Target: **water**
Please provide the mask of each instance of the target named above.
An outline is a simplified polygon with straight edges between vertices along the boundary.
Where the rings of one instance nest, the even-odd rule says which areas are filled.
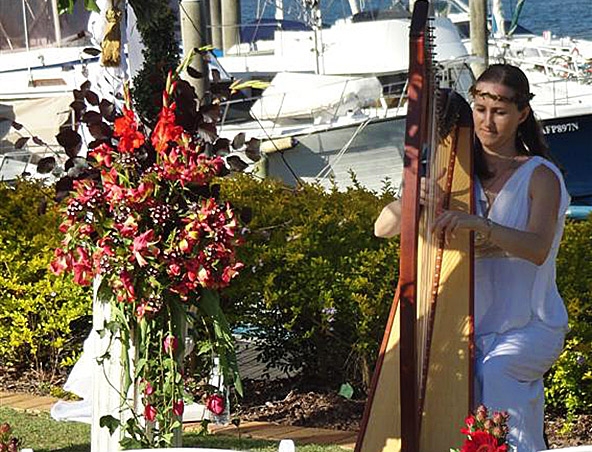
[[[537,34],[541,34],[545,30],[551,30],[556,36],[567,36],[578,38],[592,39],[592,0],[526,0],[523,7],[519,22],[522,26]],[[257,11],[263,11],[263,17],[273,17],[275,9],[273,5],[273,0],[241,0],[243,22],[250,20],[257,16]],[[350,11],[347,0],[320,0],[323,13],[323,22],[328,24],[333,23],[336,19],[349,15]],[[301,10],[300,3],[293,0],[284,0],[286,18],[301,19]],[[363,9],[380,8],[386,8],[392,2],[389,0],[362,0]],[[502,0],[506,18],[510,20],[517,0]]]

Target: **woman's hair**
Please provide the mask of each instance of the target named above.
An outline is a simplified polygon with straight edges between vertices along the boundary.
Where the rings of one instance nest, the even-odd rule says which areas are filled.
[[[507,64],[493,64],[482,73],[471,89],[471,93],[475,95],[479,93],[475,86],[481,82],[487,82],[501,84],[512,90],[514,94],[511,98],[505,100],[513,103],[521,110],[530,106],[529,100],[534,96],[530,93],[529,81],[523,71],[515,66]],[[538,155],[552,161],[548,147],[540,124],[536,119],[531,107],[527,118],[519,125],[516,136],[516,147],[519,154],[524,155]],[[482,145],[476,137],[475,147],[476,151],[475,160],[475,168],[478,176],[488,178],[492,176],[484,160]]]

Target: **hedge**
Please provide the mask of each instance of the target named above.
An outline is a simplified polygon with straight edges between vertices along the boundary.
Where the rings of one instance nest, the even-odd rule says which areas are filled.
[[[397,281],[398,241],[377,239],[372,234],[372,224],[381,208],[393,195],[387,188],[380,196],[356,186],[345,192],[327,191],[312,184],[293,189],[273,180],[258,181],[248,176],[241,175],[221,181],[222,196],[238,207],[250,206],[253,219],[245,231],[245,244],[239,252],[246,268],[222,297],[223,307],[233,325],[260,343],[261,359],[291,375],[299,371],[302,379],[337,387],[346,381],[363,392],[368,386]],[[39,203],[51,189],[34,182],[20,181],[14,186],[0,184],[0,306],[0,366],[35,369],[53,372],[72,363],[81,347],[81,339],[72,340],[71,323],[90,314],[91,293],[73,284],[69,278],[57,278],[48,272],[47,268],[58,239],[56,207],[49,202],[46,215],[37,214]],[[566,415],[590,412],[592,404],[592,265],[592,220],[567,222],[557,265],[558,285],[569,311],[571,330],[567,337],[565,350],[546,378],[547,403],[551,410]]]
[[[62,366],[71,364],[77,357],[82,345],[78,336],[72,341],[71,322],[80,319],[91,312],[91,298],[88,290],[75,285],[70,278],[57,278],[47,269],[59,240],[58,232],[59,220],[56,207],[51,201],[47,204],[46,213],[41,216],[38,210],[42,204],[52,197],[53,189],[38,182],[20,180],[14,185],[0,183],[0,296],[0,366],[13,367],[19,369],[32,369],[39,372],[53,374]]]

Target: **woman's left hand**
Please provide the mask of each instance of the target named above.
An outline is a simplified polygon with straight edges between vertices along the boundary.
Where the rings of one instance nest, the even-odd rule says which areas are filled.
[[[468,214],[464,212],[448,210],[444,210],[437,218],[433,226],[433,233],[439,235],[443,233],[445,238],[446,245],[449,245],[451,240],[455,238],[458,230],[467,230],[482,231],[486,225],[485,220],[479,216]]]

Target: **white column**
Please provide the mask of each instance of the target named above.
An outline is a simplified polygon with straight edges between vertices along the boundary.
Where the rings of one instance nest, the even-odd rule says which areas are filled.
[[[123,392],[124,380],[124,370],[121,364],[122,345],[118,337],[111,339],[111,332],[106,332],[101,339],[98,332],[104,329],[105,323],[111,320],[111,311],[109,301],[101,300],[98,294],[100,279],[96,278],[94,282],[93,293],[93,332],[92,363],[93,367],[92,372],[93,377],[92,384],[92,412],[91,435],[91,452],[114,452],[120,450],[119,443],[122,437],[122,431],[118,428],[112,436],[106,427],[100,427],[100,418],[109,414],[123,424],[131,415],[130,410],[121,410],[122,402],[121,396]],[[127,403],[134,404],[133,396],[136,392],[135,387],[131,386]],[[110,357],[99,364],[97,359],[104,355],[108,349]],[[130,346],[130,356],[134,355],[134,349]]]

